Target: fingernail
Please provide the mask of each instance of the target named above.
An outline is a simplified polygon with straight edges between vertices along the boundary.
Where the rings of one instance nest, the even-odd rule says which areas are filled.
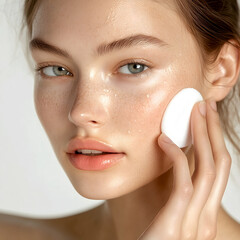
[[[202,116],[205,117],[206,117],[206,105],[205,101],[201,101],[203,102],[200,102],[198,106],[199,108],[199,110]]]
[[[161,141],[162,141],[166,143],[170,143],[169,144],[173,143],[169,137],[164,133],[162,133],[161,137]]]
[[[210,104],[211,108],[215,111],[217,112],[217,106],[216,101],[212,100],[211,99]]]

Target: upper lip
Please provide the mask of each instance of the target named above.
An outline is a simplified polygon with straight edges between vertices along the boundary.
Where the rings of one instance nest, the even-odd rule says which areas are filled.
[[[101,141],[92,139],[86,139],[74,138],[69,142],[67,150],[67,153],[74,153],[78,150],[85,149],[102,151],[103,152],[119,153],[121,153],[111,147],[107,144]]]

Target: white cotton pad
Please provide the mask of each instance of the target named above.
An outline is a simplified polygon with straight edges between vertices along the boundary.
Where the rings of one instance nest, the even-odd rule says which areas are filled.
[[[165,111],[162,121],[161,127],[161,131],[164,133],[180,148],[186,147],[192,143],[190,125],[190,120],[192,109],[195,103],[203,100],[201,95],[196,89],[190,88],[185,88],[176,94],[172,99],[168,105]]]

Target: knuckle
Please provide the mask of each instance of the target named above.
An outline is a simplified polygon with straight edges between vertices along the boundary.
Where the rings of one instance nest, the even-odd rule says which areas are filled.
[[[184,199],[186,198],[190,198],[192,196],[194,188],[193,190],[193,186],[191,182],[187,182],[182,186],[181,190],[181,194]]]
[[[183,237],[183,238],[180,239],[187,240],[195,240],[196,239],[196,235],[195,234],[191,232],[188,232],[184,234]]]
[[[203,238],[205,240],[212,240],[216,238],[217,232],[216,228],[212,228],[208,227],[204,230],[203,235],[204,235]]]
[[[179,240],[179,236],[173,228],[172,228],[168,230],[167,235],[167,239],[172,240]]]
[[[202,232],[203,239],[206,240],[212,240],[216,238],[217,232],[217,220],[216,215],[214,218],[214,214],[212,214],[209,210],[207,213],[205,213],[203,218],[204,222],[204,228]]]
[[[222,155],[221,153],[220,160],[223,164],[224,164],[229,167],[231,166],[232,160],[231,156],[228,151],[225,151]]]
[[[190,218],[187,217],[184,222],[182,226],[181,239],[182,240],[195,240],[197,235],[198,227],[198,220],[194,219],[193,220],[191,216]]]
[[[215,178],[216,180],[216,168],[213,163],[211,166],[205,167],[202,171],[201,176],[202,174],[202,178],[204,181],[204,178],[207,183],[211,183],[214,182]]]
[[[206,169],[204,173],[204,175],[208,181],[213,182],[215,180],[216,176],[216,171],[215,167],[211,167],[211,168]]]

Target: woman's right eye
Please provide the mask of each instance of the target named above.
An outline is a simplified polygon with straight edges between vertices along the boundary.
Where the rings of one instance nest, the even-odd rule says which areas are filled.
[[[72,73],[71,73],[63,67],[61,66],[44,66],[46,67],[41,67],[37,69],[36,70],[36,71],[40,71],[45,75],[49,77],[53,77],[68,76],[72,76]]]

